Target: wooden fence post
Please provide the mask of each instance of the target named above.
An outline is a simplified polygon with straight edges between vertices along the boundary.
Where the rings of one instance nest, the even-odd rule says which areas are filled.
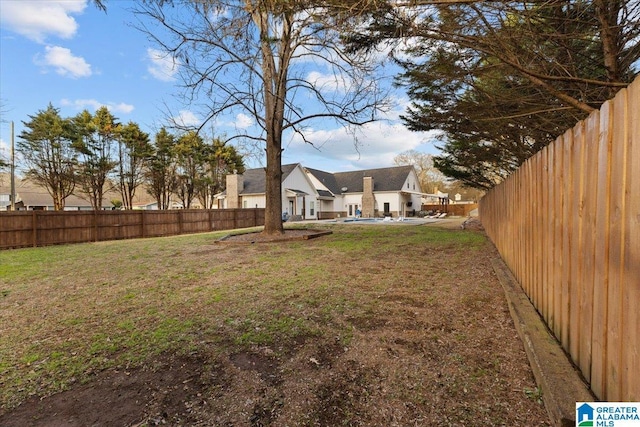
[[[98,226],[97,211],[98,210],[94,209],[93,218],[94,240],[96,243],[98,240]]]
[[[141,237],[144,238],[146,237],[146,224],[145,217],[146,215],[144,210],[139,211],[141,212]]]
[[[37,247],[37,211],[33,209],[32,218],[33,238],[33,247]]]

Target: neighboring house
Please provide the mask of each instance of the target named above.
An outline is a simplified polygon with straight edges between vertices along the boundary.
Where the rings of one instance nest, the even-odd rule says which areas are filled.
[[[52,197],[45,188],[32,182],[30,180],[17,177],[15,182],[16,202],[16,210],[54,210],[54,205]],[[10,210],[10,197],[11,193],[10,184],[10,178],[8,174],[0,174],[0,211],[6,210]],[[70,195],[65,200],[65,211],[92,210],[91,204],[87,199],[74,195]],[[105,194],[103,202],[103,210],[108,210],[112,209],[111,199],[120,199],[120,195],[115,192],[111,191]],[[135,198],[139,206],[145,206],[154,205],[147,195],[146,200]]]
[[[404,166],[356,171],[332,173],[304,167],[299,164],[282,165],[282,212],[299,219],[324,219],[340,217],[355,217],[410,216],[420,209],[422,191],[414,166]],[[243,175],[227,175],[227,190],[219,196],[218,208],[265,208],[265,172],[264,168],[246,170]]]
[[[0,211],[10,210],[11,204],[11,184],[10,186],[11,179],[11,175],[7,173],[0,173]]]
[[[437,186],[432,194],[424,194],[422,198],[422,204],[427,205],[446,205],[451,203],[448,193],[444,193],[438,190]]]

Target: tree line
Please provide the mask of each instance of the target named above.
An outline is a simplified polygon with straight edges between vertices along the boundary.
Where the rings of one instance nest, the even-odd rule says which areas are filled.
[[[49,104],[47,108],[39,111],[24,122],[24,130],[19,134],[16,148],[22,160],[27,177],[47,190],[52,197],[55,210],[63,210],[67,199],[72,193],[87,199],[95,210],[103,210],[104,196],[110,191],[116,191],[122,200],[112,200],[112,206],[132,210],[134,197],[141,188],[154,198],[159,209],[169,209],[172,197],[179,200],[183,208],[190,208],[196,199],[204,208],[213,208],[214,196],[225,189],[225,175],[234,171],[244,172],[243,158],[234,147],[217,138],[206,140],[196,132],[190,130],[175,136],[164,127],[156,133],[153,140],[134,122],[122,123],[105,107],[98,108],[93,115],[87,109],[73,117],[63,118],[58,109]]]
[[[386,44],[393,45],[392,58],[404,69],[396,83],[407,88],[412,104],[402,119],[409,128],[418,131],[441,130],[441,154],[434,158],[434,165],[448,177],[457,179],[472,187],[488,190],[502,180],[530,157],[627,86],[638,75],[640,55],[640,2],[633,0],[443,1],[420,0],[409,2],[362,0],[362,13],[368,23],[344,35],[351,51],[370,50]]]

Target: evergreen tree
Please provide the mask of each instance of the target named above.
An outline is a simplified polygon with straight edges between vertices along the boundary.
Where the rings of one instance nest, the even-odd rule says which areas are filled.
[[[106,191],[111,189],[108,178],[118,164],[116,156],[116,146],[120,125],[115,118],[104,105],[98,109],[94,115],[85,110],[72,119],[77,137],[74,145],[80,157],[78,175],[81,192],[85,194],[94,210],[101,210],[103,206],[103,197]]]
[[[145,179],[147,192],[155,198],[159,210],[165,210],[170,208],[171,196],[176,188],[176,163],[174,150],[174,146],[176,142],[174,135],[170,134],[164,127],[155,136],[155,140],[151,150],[151,154],[145,168]]]
[[[132,209],[133,205],[133,199],[137,189],[144,181],[144,177],[145,167],[151,156],[152,152],[152,147],[147,133],[141,131],[138,125],[134,122],[130,122],[126,125],[121,127],[118,134],[118,166],[117,170],[118,174],[118,188],[122,198],[124,209]]]
[[[25,129],[21,132],[17,145],[17,150],[24,160],[27,171],[27,176],[36,183],[46,188],[53,200],[55,210],[64,210],[65,200],[74,190],[76,181],[75,176],[76,160],[76,153],[72,146],[72,142],[74,138],[70,121],[61,117],[58,110],[50,104],[45,110],[40,110],[35,116],[29,116],[30,120],[24,123]]]

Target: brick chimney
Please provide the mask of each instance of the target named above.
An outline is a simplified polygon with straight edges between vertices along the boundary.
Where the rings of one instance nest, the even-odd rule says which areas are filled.
[[[227,208],[230,209],[241,208],[240,195],[242,193],[244,186],[243,175],[239,174],[234,170],[234,174],[230,174],[226,176]]]
[[[366,218],[371,218],[375,217],[375,199],[373,191],[374,187],[374,182],[373,177],[363,177],[363,184],[362,207],[362,216]]]

